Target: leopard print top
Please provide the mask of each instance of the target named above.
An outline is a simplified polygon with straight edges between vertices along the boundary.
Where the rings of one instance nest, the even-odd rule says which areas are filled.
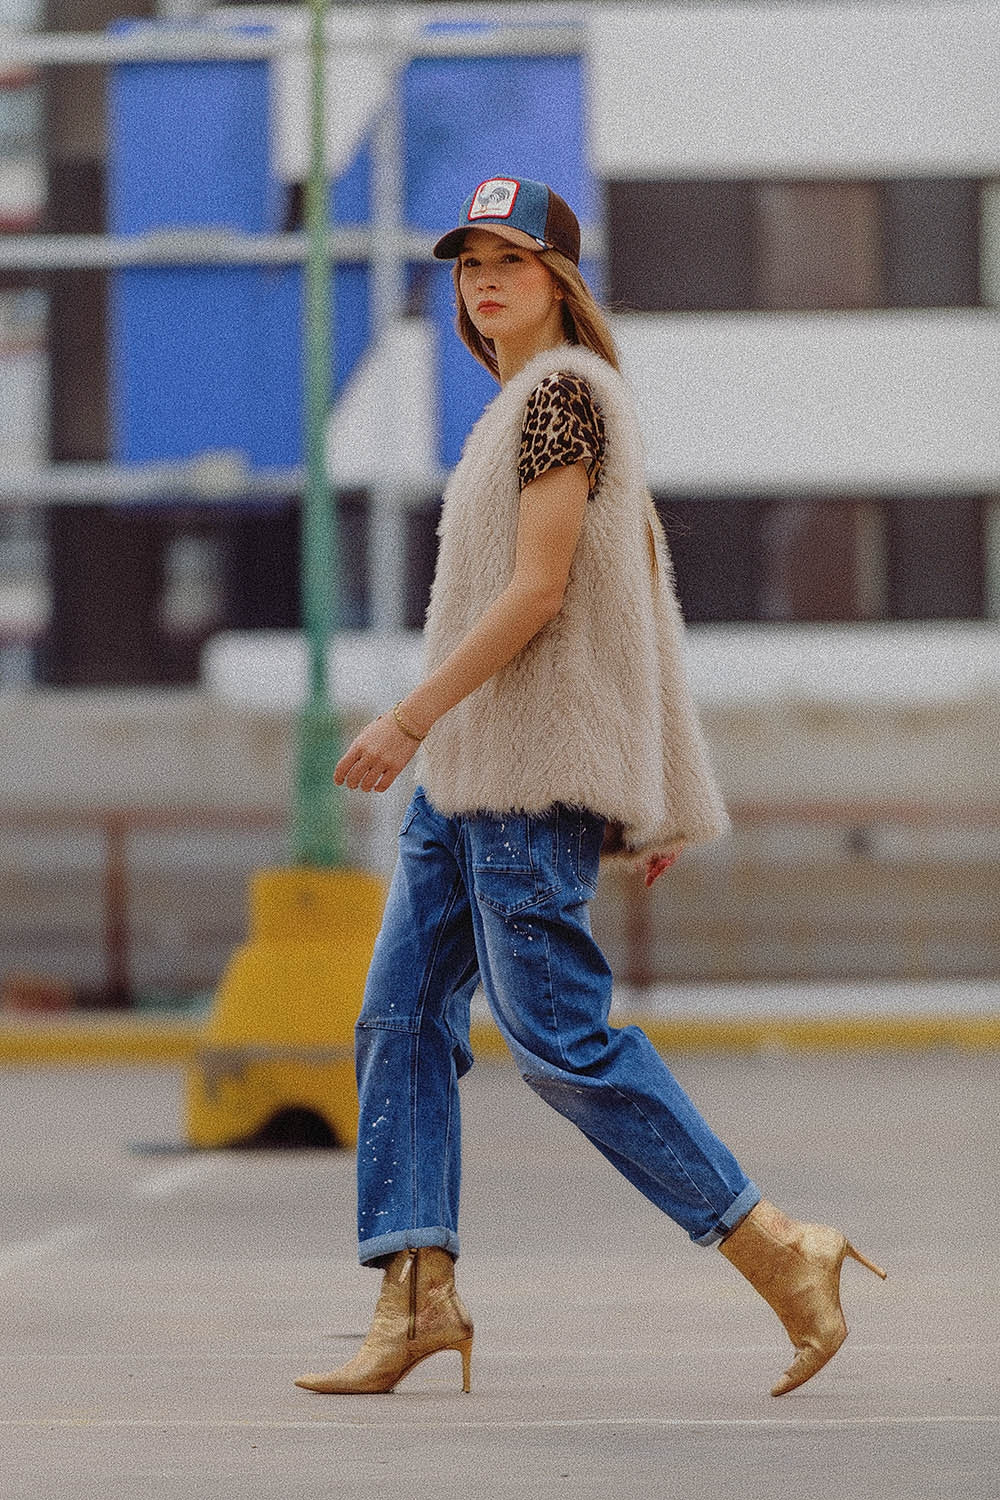
[[[519,483],[521,488],[553,467],[568,467],[580,461],[587,463],[590,491],[593,495],[599,482],[605,447],[604,421],[586,380],[570,372],[554,372],[543,379],[528,398],[525,408],[518,464]]]

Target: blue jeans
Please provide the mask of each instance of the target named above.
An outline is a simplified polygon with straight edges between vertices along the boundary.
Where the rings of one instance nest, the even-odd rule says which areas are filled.
[[[524,1079],[537,1094],[575,1124],[622,1174],[701,1245],[715,1245],[761,1198],[728,1149],[716,1138],[639,1027],[609,1027],[612,974],[590,931],[589,902],[596,889],[604,820],[586,811],[557,804],[543,814],[443,816],[418,786],[401,827],[398,858],[356,1028],[356,1060],[360,1107],[357,1162],[359,1259],[367,1264],[402,1249],[441,1245],[457,1257],[460,1174],[459,1078],[470,1069],[469,1004],[480,979],[495,1020]]]

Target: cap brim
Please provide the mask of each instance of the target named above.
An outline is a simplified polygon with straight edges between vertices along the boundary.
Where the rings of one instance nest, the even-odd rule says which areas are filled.
[[[434,246],[433,255],[441,260],[457,258],[461,254],[465,238],[470,231],[483,230],[509,242],[537,253],[545,247],[529,234],[513,227],[501,226],[492,223],[478,222],[454,229],[442,237]]]

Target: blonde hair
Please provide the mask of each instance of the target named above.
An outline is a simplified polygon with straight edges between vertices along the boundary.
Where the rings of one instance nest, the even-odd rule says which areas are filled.
[[[581,345],[591,350],[620,373],[620,364],[616,346],[605,315],[576,265],[567,257],[554,249],[534,252],[550,272],[563,291],[562,310],[563,329],[567,343]],[[463,301],[460,288],[461,255],[456,258],[454,269],[458,334],[474,357],[499,381],[499,368],[492,340],[483,337],[474,326]]]
[[[605,315],[576,264],[558,251],[552,249],[534,252],[551,273],[563,292],[561,311],[566,342],[588,348],[621,374],[621,368],[617,348]],[[453,275],[455,286],[458,334],[475,359],[499,382],[499,367],[492,339],[484,338],[475,327],[465,306],[460,287],[461,259],[460,254],[455,261]],[[655,581],[659,571],[655,537],[658,531],[663,537],[662,525],[651,496],[647,496],[647,543],[651,572]]]

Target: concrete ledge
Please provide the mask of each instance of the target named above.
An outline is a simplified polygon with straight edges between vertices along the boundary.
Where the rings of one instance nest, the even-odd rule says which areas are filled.
[[[763,1050],[847,1052],[890,1050],[903,1052],[947,1048],[984,1050],[1000,1048],[1000,1014],[991,1012],[976,1014],[842,1015],[795,1017],[690,1018],[671,1020],[638,1012],[614,1017],[615,1025],[639,1024],[659,1051],[669,1054],[700,1052],[747,1053]],[[193,1060],[204,1033],[201,1023],[196,1020],[124,1017],[113,1014],[71,1019],[5,1018],[0,1022],[0,1065],[183,1065]],[[493,1023],[479,1020],[472,1025],[471,1040],[477,1058],[506,1059],[509,1053]]]

